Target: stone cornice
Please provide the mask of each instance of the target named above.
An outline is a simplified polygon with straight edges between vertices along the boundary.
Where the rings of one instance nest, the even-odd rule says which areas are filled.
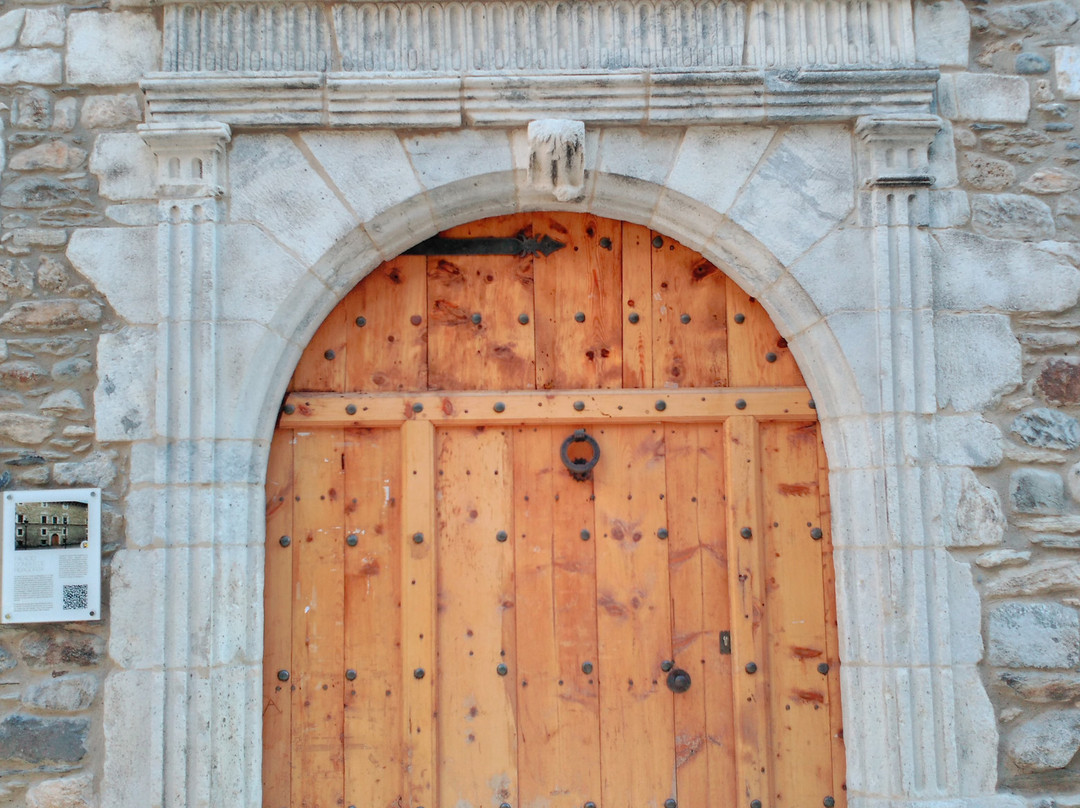
[[[480,76],[408,75],[369,76],[332,73],[161,73],[148,76],[142,83],[147,98],[149,121],[159,123],[211,120],[242,127],[338,127],[452,128],[464,125],[503,127],[520,126],[540,117],[563,117],[595,125],[670,125],[851,120],[872,113],[928,113],[938,70],[915,66],[911,68],[839,70],[831,69],[763,70],[742,68],[722,71],[623,71],[597,74]]]

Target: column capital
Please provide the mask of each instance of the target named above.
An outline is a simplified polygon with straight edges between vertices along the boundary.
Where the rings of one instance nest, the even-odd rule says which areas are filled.
[[[216,122],[179,122],[175,123],[149,123],[138,126],[138,132],[157,157],[158,194],[164,198],[217,197],[223,195],[226,185],[226,146],[231,139],[231,130],[227,124]]]
[[[863,187],[927,187],[935,181],[929,171],[929,146],[942,127],[942,120],[935,115],[908,114],[904,115],[871,115],[857,118],[856,128],[859,177]]]

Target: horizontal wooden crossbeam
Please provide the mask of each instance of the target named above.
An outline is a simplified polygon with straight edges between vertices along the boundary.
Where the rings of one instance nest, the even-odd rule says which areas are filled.
[[[280,427],[296,429],[315,427],[389,427],[413,420],[467,426],[539,423],[577,425],[600,422],[651,423],[666,421],[713,422],[737,415],[749,415],[761,420],[816,420],[817,416],[809,391],[804,387],[772,388],[714,388],[562,391],[555,393],[524,391],[490,392],[441,392],[379,394],[289,393],[282,406]]]

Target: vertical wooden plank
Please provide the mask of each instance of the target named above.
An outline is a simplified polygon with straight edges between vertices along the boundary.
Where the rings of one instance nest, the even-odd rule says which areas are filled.
[[[319,327],[304,351],[289,386],[289,391],[334,392],[343,390],[346,377],[346,348],[347,344],[346,307],[339,304],[330,313]]]
[[[728,500],[727,526],[728,544],[728,577],[732,616],[732,646],[737,804],[746,804],[755,799],[768,801],[772,776],[772,761],[769,757],[768,664],[765,613],[765,582],[759,484],[758,429],[753,416],[738,416],[726,420]],[[747,666],[753,664],[754,673],[749,672]],[[745,538],[744,531],[749,531],[750,538]]]
[[[307,808],[336,808],[342,799],[344,771],[342,738],[343,720],[343,585],[344,511],[343,439],[341,430],[322,430],[296,433],[295,447],[294,562],[292,653],[295,676],[289,680],[293,690],[292,806]]]
[[[761,487],[767,579],[770,583],[767,599],[767,622],[770,641],[769,658],[771,733],[774,780],[774,803],[779,806],[818,804],[832,791],[831,744],[823,741],[830,736],[828,679],[816,667],[827,659],[821,550],[821,544],[810,535],[819,517],[817,434],[815,423],[768,422],[760,424]]]
[[[438,769],[437,746],[438,729],[437,676],[437,539],[435,530],[434,429],[430,422],[408,421],[401,427],[402,463],[401,544],[402,646],[401,689],[403,697],[402,724],[403,808],[436,805]]]
[[[728,358],[730,387],[801,385],[805,383],[785,340],[781,337],[771,319],[759,302],[749,296],[730,279],[726,279],[728,330]]]
[[[564,469],[557,455],[566,431],[542,427],[521,427],[516,430],[514,446],[518,663],[518,741],[519,803],[524,808],[576,808],[588,801],[600,801],[599,707],[596,675],[595,527],[592,517],[592,482],[574,480]]]
[[[356,675],[344,684],[345,805],[391,806],[402,796],[401,587],[401,540],[398,501],[402,494],[400,429],[372,430],[351,430],[345,432],[345,534],[356,538],[355,544],[345,546],[345,587],[344,668]]]
[[[400,256],[379,266],[350,292],[342,304],[345,308],[344,325],[348,342],[346,362],[347,391],[411,391],[427,389],[427,300],[426,259],[422,256]]]
[[[445,806],[485,806],[517,803],[517,768],[515,703],[518,672],[515,658],[514,543],[508,540],[514,534],[513,515],[511,438],[505,429],[443,429],[437,432],[437,507],[439,558],[439,763],[439,804]],[[507,541],[498,541],[500,531],[507,533]]]
[[[675,764],[673,703],[661,665],[672,654],[667,542],[659,538],[656,531],[666,526],[663,496],[665,492],[664,443],[661,425],[606,426],[596,434],[602,458],[594,473],[597,534],[597,593],[601,722],[602,804],[657,808],[674,795]]]
[[[727,333],[725,299],[726,276],[699,254],[654,231],[652,245],[652,272],[654,348],[653,365],[655,386],[692,387],[719,387],[728,385]]]
[[[266,490],[266,557],[264,612],[263,743],[263,808],[288,808],[291,797],[291,696],[289,684],[278,679],[278,671],[292,668],[291,599],[287,596],[292,587],[293,481],[293,431],[278,429],[274,435],[268,464]],[[284,547],[280,539],[288,535],[290,539]]]
[[[586,214],[551,214],[535,214],[534,227],[538,234],[545,233],[566,245],[563,249],[534,261],[536,292],[537,387],[544,389],[615,388],[622,385],[621,285],[622,243],[619,222]]]
[[[669,533],[670,580],[673,615],[673,647],[675,664],[692,674],[692,689],[674,699],[678,800],[687,805],[735,804],[734,731],[732,722],[731,655],[721,653],[720,632],[730,630],[727,584],[724,485],[724,456],[720,425],[666,425],[667,506]]]
[[[831,507],[828,480],[828,465],[819,423],[816,428],[817,438],[819,500],[819,521],[817,525],[822,532],[821,545],[824,593],[824,609],[827,655],[827,662],[830,666],[828,677],[830,728],[832,763],[832,795],[839,808],[846,806],[846,766],[840,686],[840,666],[836,603],[834,556],[831,532]]]
[[[647,388],[653,386],[652,287],[652,233],[648,228],[624,222],[622,226],[623,274],[623,299],[622,322],[623,346],[623,388]]]
[[[529,256],[450,256],[427,258],[428,290],[428,384],[431,389],[532,389],[535,385],[535,349],[533,327],[533,258]],[[518,215],[484,220],[446,231],[445,235],[455,237],[513,237],[526,226],[528,220]],[[519,319],[523,314],[530,319],[524,324]]]

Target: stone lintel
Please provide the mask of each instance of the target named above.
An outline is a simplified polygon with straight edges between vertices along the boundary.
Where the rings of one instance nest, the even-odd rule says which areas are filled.
[[[225,148],[231,138],[231,130],[227,124],[211,121],[188,119],[165,123],[153,122],[138,126],[138,132],[157,157],[158,194],[166,198],[221,196],[227,186]]]
[[[898,187],[928,187],[935,182],[929,167],[929,146],[942,127],[942,119],[930,114],[894,114],[890,115],[866,115],[857,120],[855,130],[858,146],[858,159],[860,179],[863,187],[893,188]]]
[[[210,120],[243,127],[417,128],[444,129],[465,125],[514,129],[540,118],[556,117],[583,121],[586,125],[681,126],[696,124],[818,122],[848,121],[865,115],[928,115],[938,71],[930,66],[874,69],[802,69],[768,70],[742,67],[719,71],[624,71],[600,74],[578,73],[562,75],[359,75],[355,73],[157,73],[141,82],[148,101],[149,121],[161,124]]]

